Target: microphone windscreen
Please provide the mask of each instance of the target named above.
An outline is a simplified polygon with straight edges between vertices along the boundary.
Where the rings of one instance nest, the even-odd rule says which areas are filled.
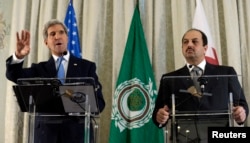
[[[67,51],[65,51],[61,54],[66,55],[67,55]]]

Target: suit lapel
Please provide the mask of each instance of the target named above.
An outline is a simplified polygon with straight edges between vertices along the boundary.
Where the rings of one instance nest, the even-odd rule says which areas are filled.
[[[185,66],[184,67],[180,69],[178,75],[182,75],[185,77],[181,78],[180,79],[181,82],[179,83],[182,83],[182,87],[186,90],[191,86],[193,85],[193,82],[190,75],[189,69]]]
[[[56,69],[55,62],[52,56],[51,56],[47,63],[45,65],[46,71],[48,71],[47,74],[49,74],[48,77],[56,77]]]
[[[67,73],[66,77],[72,77],[79,76],[78,74],[77,76],[79,69],[78,71],[78,66],[80,66],[80,62],[74,57],[71,55],[70,56],[70,57],[68,65]]]
[[[206,63],[204,74],[207,79],[207,85],[205,87],[205,92],[210,93],[212,91],[213,87],[216,87],[217,82],[218,78],[216,77],[212,77],[217,75],[217,71],[215,67],[215,66],[212,65],[208,63]]]

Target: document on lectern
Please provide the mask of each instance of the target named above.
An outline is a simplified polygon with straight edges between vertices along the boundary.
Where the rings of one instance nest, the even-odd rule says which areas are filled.
[[[84,108],[86,108],[86,104],[89,104],[90,106],[90,113],[93,115],[95,115],[99,113],[96,97],[94,91],[95,90],[93,86],[91,85],[74,85],[76,86],[68,85],[63,85],[59,87],[59,90],[61,97],[64,109],[66,113],[85,113],[87,109]]]

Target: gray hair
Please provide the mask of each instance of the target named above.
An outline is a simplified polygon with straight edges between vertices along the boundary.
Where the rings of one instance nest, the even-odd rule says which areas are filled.
[[[52,26],[57,25],[61,25],[63,28],[66,34],[68,35],[67,27],[64,25],[65,24],[60,21],[56,19],[52,19],[48,21],[44,26],[43,32],[43,36],[44,40],[48,38],[48,28],[50,28]]]

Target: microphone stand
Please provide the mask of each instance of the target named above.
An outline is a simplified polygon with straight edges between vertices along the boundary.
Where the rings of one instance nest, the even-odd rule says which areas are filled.
[[[204,77],[200,77],[199,79],[198,77],[198,81],[200,82],[201,89],[201,93],[198,93],[195,87],[193,86],[190,87],[186,90],[180,89],[179,92],[186,93],[188,93],[194,96],[195,96],[200,99],[203,95],[206,96],[212,96],[212,94],[210,93],[206,93],[205,90],[205,85],[208,83],[206,78]],[[188,143],[188,140],[192,142],[194,141],[195,142],[200,143],[201,141],[201,140],[198,130],[197,123],[198,117],[197,114],[194,118],[194,124],[196,132],[196,136],[197,136],[195,139],[189,140],[189,136],[188,138],[189,132],[187,133],[186,131],[186,140]]]
[[[198,78],[198,81],[200,85],[201,91],[202,96],[204,93],[205,87],[207,84],[208,83],[207,78],[206,78],[203,76],[202,76]]]
[[[175,94],[172,94],[172,129],[173,143],[177,143],[177,138],[176,129],[176,125],[175,110]]]

